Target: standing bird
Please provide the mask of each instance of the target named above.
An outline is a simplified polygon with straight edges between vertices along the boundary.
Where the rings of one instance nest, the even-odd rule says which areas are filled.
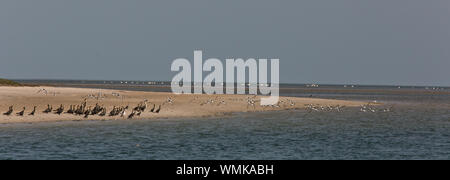
[[[141,105],[142,104],[139,104],[134,108],[131,110],[136,111],[140,109]]]
[[[73,114],[74,112],[73,107],[75,106],[71,105],[70,106],[69,110],[65,113],[69,114]]]
[[[153,108],[149,111],[153,113],[154,112],[156,108],[156,104],[154,104]]]
[[[102,110],[100,114],[98,115],[101,116],[105,116],[107,112],[106,109],[107,108],[102,108]]]
[[[145,100],[144,103],[144,105],[140,107],[140,111],[143,112],[147,109],[148,105],[147,100]]]
[[[35,105],[33,111],[28,115],[33,116],[34,116],[36,111],[36,107]]]
[[[43,113],[47,113],[47,114],[51,112],[52,110],[52,105],[51,107],[48,103],[48,108],[47,109],[43,111]]]
[[[85,114],[84,118],[88,118],[88,117],[91,113],[91,107],[90,107],[83,113]]]
[[[55,114],[61,115],[62,112],[63,114],[64,109],[64,105],[63,107],[62,103],[58,109],[57,108]]]
[[[23,116],[26,108],[24,107],[23,106],[23,110],[15,114],[19,116]]]
[[[159,108],[154,112],[156,113],[160,113],[161,109],[161,105],[159,105]]]
[[[115,105],[111,111],[110,110],[109,116],[116,116],[117,115],[117,111],[118,111]]]
[[[121,113],[120,112],[121,116],[119,117],[125,117],[126,115],[126,109],[127,108],[123,109]]]
[[[143,111],[138,111],[136,115],[136,116],[140,116],[141,115]]]
[[[126,106],[125,109],[124,107],[120,113],[121,116],[119,117],[125,117],[126,115],[126,111],[129,107],[130,106]]]
[[[13,106],[10,106],[8,111],[5,113],[3,114],[7,116],[8,116],[12,114],[13,112]]]
[[[135,116],[136,112],[134,109],[132,112],[128,117],[128,119],[131,119]]]

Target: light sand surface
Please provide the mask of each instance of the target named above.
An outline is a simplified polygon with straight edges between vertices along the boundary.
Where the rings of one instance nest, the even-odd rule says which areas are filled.
[[[296,109],[301,109],[305,108],[305,104],[316,104],[326,106],[330,105],[334,106],[338,105],[350,107],[354,107],[366,104],[366,102],[334,100],[311,98],[301,98],[281,97],[279,107],[261,107],[259,104],[260,97],[255,97],[251,95],[176,95],[171,93],[149,92],[130,91],[76,88],[50,87],[0,87],[0,123],[24,123],[43,122],[62,121],[85,120],[129,120],[118,116],[110,117],[107,115],[103,117],[97,115],[86,117],[67,114],[58,115],[53,112],[48,114],[42,112],[47,108],[47,104],[52,105],[54,110],[58,108],[61,104],[65,107],[65,112],[68,110],[70,105],[79,105],[87,98],[87,106],[94,107],[97,103],[102,106],[106,107],[108,114],[114,106],[131,106],[127,113],[128,115],[132,108],[147,99],[149,103],[146,111],[140,117],[136,117],[132,119],[171,118],[206,117],[227,115],[238,112],[253,112]],[[157,107],[162,104],[161,112],[157,114],[149,112],[154,103]],[[9,116],[3,115],[12,104],[14,107],[14,112]],[[248,98],[256,100],[256,104],[254,107],[248,105]],[[15,114],[26,107],[25,115],[22,117]],[[35,105],[37,109],[36,115],[32,116],[28,115],[32,110]],[[168,103],[169,97],[174,102]],[[291,102],[296,103],[293,106]]]

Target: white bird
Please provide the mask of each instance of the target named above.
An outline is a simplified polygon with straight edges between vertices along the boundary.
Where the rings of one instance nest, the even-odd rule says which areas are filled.
[[[121,113],[121,117],[125,117],[126,115],[126,109],[124,109]]]

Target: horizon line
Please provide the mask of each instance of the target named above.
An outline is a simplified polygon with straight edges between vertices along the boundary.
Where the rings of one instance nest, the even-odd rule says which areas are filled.
[[[328,86],[326,85],[333,86],[350,86],[354,85],[359,86],[369,86],[390,87],[433,87],[450,88],[450,86],[443,85],[416,85],[402,84],[404,85],[398,84],[368,84],[360,83],[362,84],[354,83],[345,83],[347,84],[341,83],[306,83],[284,82],[280,82],[279,85],[317,85]],[[9,80],[20,81],[124,81],[129,82],[127,81],[134,82],[172,82],[168,80],[131,80],[117,79],[113,80],[109,79],[110,80],[104,79],[55,79],[33,78],[8,78]]]

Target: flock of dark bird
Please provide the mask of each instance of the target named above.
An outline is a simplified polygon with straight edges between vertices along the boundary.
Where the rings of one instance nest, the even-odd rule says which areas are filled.
[[[97,104],[92,108],[91,106],[87,106],[87,101],[85,98],[84,102],[79,105],[70,105],[70,108],[64,113],[65,107],[61,104],[55,111],[51,105],[47,105],[47,108],[42,113],[48,114],[53,112],[58,115],[65,114],[71,114],[80,116],[84,116],[85,119],[92,115],[105,116],[107,115],[111,117],[119,116],[125,118],[131,119],[134,117],[139,116],[147,110],[148,106],[148,102],[149,101],[145,100],[132,109],[131,113],[127,116],[126,112],[129,108],[129,106],[124,106],[126,107],[120,106],[118,107],[114,106],[112,110],[107,114],[107,110],[105,106],[100,106]],[[155,113],[160,113],[161,109],[161,104],[156,109],[156,104],[153,104],[153,108],[148,112]],[[8,111],[2,114],[8,116],[12,115],[14,111],[12,106],[10,106]],[[24,116],[26,108],[24,106],[22,111],[16,113],[17,116]],[[28,115],[33,117],[36,113],[36,105],[33,109]]]

